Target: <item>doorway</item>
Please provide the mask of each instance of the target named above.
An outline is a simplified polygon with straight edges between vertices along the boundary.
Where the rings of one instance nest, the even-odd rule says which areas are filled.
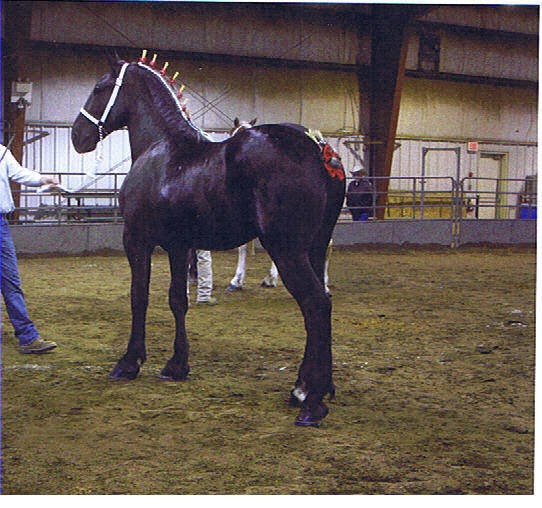
[[[505,153],[489,152],[481,152],[478,160],[477,181],[476,194],[477,192],[478,218],[495,219],[502,219],[507,218],[507,192],[505,179],[507,176],[507,167],[508,155]]]

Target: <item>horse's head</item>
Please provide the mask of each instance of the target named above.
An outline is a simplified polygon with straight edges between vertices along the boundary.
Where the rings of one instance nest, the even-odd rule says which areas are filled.
[[[125,126],[127,121],[126,111],[128,105],[124,104],[125,99],[120,91],[124,78],[125,72],[129,64],[121,60],[116,56],[107,55],[112,70],[98,81],[76,119],[72,129],[72,143],[78,153],[84,153],[94,150],[98,142],[108,134]]]
[[[248,122],[244,121],[240,121],[237,117],[234,120],[234,128],[230,130],[230,134],[229,132],[230,137],[251,128],[252,127],[256,124],[257,118],[254,118],[252,121]]]

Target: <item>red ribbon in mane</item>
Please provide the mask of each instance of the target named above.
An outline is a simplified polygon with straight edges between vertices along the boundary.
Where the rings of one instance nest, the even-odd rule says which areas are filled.
[[[332,178],[337,178],[341,181],[345,179],[345,175],[340,156],[330,145],[326,143],[323,149],[323,154],[324,164],[327,171]]]

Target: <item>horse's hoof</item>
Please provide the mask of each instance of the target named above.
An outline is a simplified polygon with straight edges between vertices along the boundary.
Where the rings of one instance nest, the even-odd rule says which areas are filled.
[[[293,394],[293,389],[288,400],[288,405],[292,407],[302,407],[302,404],[298,398]]]
[[[320,403],[318,407],[312,411],[308,408],[302,409],[295,420],[295,426],[312,427],[319,427],[322,419],[328,414],[329,410],[327,406],[323,403]]]
[[[242,286],[237,286],[230,283],[226,288],[225,290],[229,292],[241,291],[243,289]]]
[[[265,280],[260,283],[260,287],[267,288],[274,288],[278,285],[276,283],[272,282],[270,282]]]
[[[181,368],[173,367],[166,365],[157,377],[161,380],[176,381],[182,381],[187,379],[189,374],[190,369],[188,366],[182,369]]]
[[[125,380],[125,381],[132,380],[136,379],[140,370],[138,366],[129,370],[125,369],[118,365],[110,372],[108,377],[112,380],[120,381]]]
[[[157,379],[158,379],[162,381],[173,381],[177,382],[178,381],[183,381],[188,379],[188,375],[187,375],[184,377],[175,377],[171,375],[165,375],[161,373],[157,375]]]

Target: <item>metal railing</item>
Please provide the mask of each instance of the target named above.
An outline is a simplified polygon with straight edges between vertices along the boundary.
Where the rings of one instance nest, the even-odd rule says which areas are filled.
[[[37,193],[35,189],[23,187],[18,191],[14,191],[14,200],[20,204],[12,215],[12,222],[23,225],[28,224],[57,224],[89,222],[118,222],[122,220],[119,209],[118,195],[127,172],[117,173],[106,172],[90,177],[85,173],[58,173],[54,174],[64,187],[70,188],[70,183],[76,179],[79,183],[77,190],[68,193],[60,192]]]
[[[405,220],[444,219],[452,220],[469,219],[536,219],[537,196],[536,185],[536,176],[525,179],[500,179],[467,177],[458,181],[451,177],[431,177],[413,176],[411,177],[379,177],[371,178],[372,190],[368,206],[343,208],[340,218],[341,222],[354,220],[356,210],[365,212],[357,220],[378,220],[401,219]],[[355,179],[348,179],[348,184]]]
[[[365,206],[346,206],[346,200],[338,222],[351,222],[354,215],[361,215],[357,220],[448,220],[452,222],[467,219],[535,219],[537,205],[536,178],[526,179],[496,179],[468,177],[458,181],[450,177],[427,177],[413,176],[407,177],[371,178],[372,191],[368,192]],[[69,187],[68,182],[85,182],[74,193],[37,193],[35,189],[23,187],[18,193],[19,206],[11,219],[18,224],[32,224],[98,222],[122,222],[119,211],[118,194],[127,172],[111,173],[97,173],[92,179],[86,173],[56,173],[57,177],[64,186]],[[352,179],[348,179],[347,186]]]

